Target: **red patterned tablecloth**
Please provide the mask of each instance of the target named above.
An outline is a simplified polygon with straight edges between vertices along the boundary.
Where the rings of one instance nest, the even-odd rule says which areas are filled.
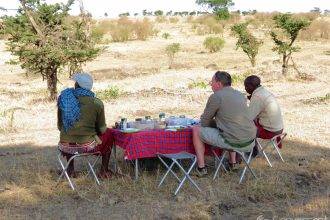
[[[114,135],[114,139],[115,145],[120,147],[125,150],[125,159],[132,160],[141,158],[145,158],[156,157],[156,153],[177,153],[183,151],[191,153],[195,153],[193,146],[192,139],[192,128],[187,128],[182,130],[177,131],[161,130],[157,130],[141,131],[133,133],[124,133],[117,129],[112,129]],[[206,155],[213,155],[209,147],[206,147],[205,152]]]

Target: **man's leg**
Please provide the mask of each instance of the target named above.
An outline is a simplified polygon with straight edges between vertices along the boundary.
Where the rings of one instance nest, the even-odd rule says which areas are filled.
[[[109,162],[111,154],[111,152],[109,152],[102,155],[102,161],[100,171],[100,175],[104,175],[103,174],[107,175],[107,173],[110,173],[108,166],[109,166]]]
[[[232,151],[229,151],[229,163],[232,164],[236,164],[237,163],[236,160],[236,152]]]
[[[202,141],[199,135],[199,132],[201,127],[198,125],[196,126],[194,126],[192,131],[193,139],[193,144],[197,158],[197,163],[199,168],[204,168],[205,166],[205,161],[204,157],[205,149],[205,145]]]
[[[113,145],[113,135],[110,129],[107,129],[105,133],[104,134],[99,136],[99,137],[102,142],[103,143],[99,145],[99,150],[102,154],[102,161],[100,171],[100,176],[102,177],[106,177],[106,178],[111,176],[111,173],[109,169],[109,162],[111,154],[111,150]]]
[[[75,178],[76,176],[76,174],[74,170],[74,160],[71,160],[71,161],[67,169],[67,172],[69,176]],[[68,155],[66,156],[67,160],[68,162],[72,156],[73,155]]]

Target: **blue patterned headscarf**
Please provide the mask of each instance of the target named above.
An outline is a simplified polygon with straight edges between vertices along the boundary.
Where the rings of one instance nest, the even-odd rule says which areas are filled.
[[[93,97],[95,96],[93,92],[89,90],[82,88],[69,88],[62,91],[58,99],[58,107],[61,109],[62,113],[62,120],[65,133],[66,132],[67,132],[70,126],[74,126],[77,120],[78,121],[80,117],[80,104],[78,100],[78,97],[83,96],[88,96]]]

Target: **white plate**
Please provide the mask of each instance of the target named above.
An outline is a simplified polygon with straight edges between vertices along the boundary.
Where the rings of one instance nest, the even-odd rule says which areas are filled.
[[[167,126],[166,129],[183,129],[187,127],[187,126],[176,125],[174,126]]]
[[[120,130],[121,132],[126,133],[132,133],[140,131],[140,129],[132,128],[128,128],[124,130]]]

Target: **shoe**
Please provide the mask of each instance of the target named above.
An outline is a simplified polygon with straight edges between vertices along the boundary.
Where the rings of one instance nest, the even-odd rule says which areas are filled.
[[[205,167],[201,168],[197,167],[195,170],[198,177],[205,177],[206,176],[208,172],[207,173],[207,168]]]
[[[258,147],[256,145],[253,149],[252,157],[255,158],[259,153]]]
[[[237,163],[229,163],[229,170],[232,172],[238,172],[239,168],[239,164]]]
[[[101,179],[108,179],[112,177],[112,173],[109,171],[102,171],[104,172],[99,172],[97,176]]]
[[[239,164],[237,163],[232,163],[226,162],[228,163],[224,163],[224,165],[227,171],[232,172],[238,172],[239,166]]]

